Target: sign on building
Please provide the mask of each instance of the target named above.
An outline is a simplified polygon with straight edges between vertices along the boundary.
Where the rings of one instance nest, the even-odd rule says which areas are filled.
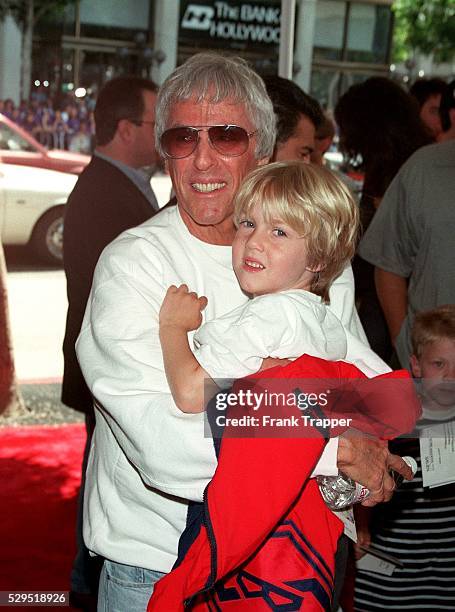
[[[279,45],[280,39],[280,27],[281,5],[279,1],[266,3],[256,2],[247,2],[239,0],[183,0],[181,4],[180,27],[180,39],[186,39],[193,44],[197,41],[199,46],[214,48],[227,47],[235,49],[250,47],[266,47]]]

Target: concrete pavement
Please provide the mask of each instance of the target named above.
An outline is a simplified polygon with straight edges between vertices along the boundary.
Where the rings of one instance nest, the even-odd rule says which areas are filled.
[[[65,277],[63,270],[34,270],[29,269],[8,272],[8,299],[16,370],[21,392],[27,408],[27,413],[18,419],[10,420],[3,419],[2,424],[35,424],[76,422],[83,420],[83,415],[64,406],[60,401],[61,381],[63,370],[62,344],[64,332],[67,306]]]
[[[21,382],[30,382],[41,381],[60,382],[63,370],[62,344],[64,332],[67,306],[65,277],[63,270],[50,270],[48,271],[24,271],[8,273],[8,298],[17,378]]]

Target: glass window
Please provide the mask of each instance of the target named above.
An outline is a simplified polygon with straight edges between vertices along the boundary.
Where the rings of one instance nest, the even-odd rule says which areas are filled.
[[[136,33],[140,31],[147,33],[149,25],[149,14],[150,4],[149,0],[136,0],[133,2],[126,2],[123,0],[98,0],[94,3],[93,0],[81,0],[80,5],[81,36],[125,40],[131,41]]]
[[[357,3],[352,3],[350,8],[348,28],[347,47],[347,60],[355,62],[386,63],[388,54],[389,35],[391,24],[391,11],[389,6]]]
[[[335,69],[323,68],[315,68],[312,70],[310,94],[318,100],[323,107],[331,111],[333,110],[340,96],[344,94],[352,85],[363,82],[368,78],[381,73],[358,70],[350,70],[341,66]]]
[[[36,150],[30,143],[17,133],[13,131],[10,127],[4,124],[0,124],[0,150],[21,151],[36,152]]]
[[[128,49],[120,48],[116,54],[96,51],[84,51],[81,58],[80,80],[79,85],[94,92],[98,91],[106,81],[114,77],[123,74],[138,74],[138,56],[130,54]]]
[[[377,76],[377,75],[367,72],[352,71],[348,70],[343,70],[342,77],[340,83],[340,96],[342,95],[353,85],[363,82],[367,79],[373,76]]]
[[[338,92],[341,73],[339,70],[322,69],[314,69],[312,72],[311,81],[310,94],[317,99],[324,108],[333,109],[334,106],[338,98]]]
[[[342,56],[343,35],[346,7],[346,3],[333,0],[319,0],[316,4],[316,14],[314,34],[314,59],[319,59],[340,60]]]

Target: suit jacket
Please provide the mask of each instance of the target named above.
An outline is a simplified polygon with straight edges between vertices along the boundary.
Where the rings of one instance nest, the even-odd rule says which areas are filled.
[[[97,261],[103,249],[123,231],[142,223],[155,214],[153,207],[144,195],[128,177],[114,165],[94,155],[89,164],[81,174],[66,204],[64,224],[64,265],[67,282],[67,292],[69,304],[63,345],[64,361],[64,373],[62,387],[62,402],[77,410],[88,413],[93,411],[91,394],[85,382],[76,357],[75,344],[80,331]]]

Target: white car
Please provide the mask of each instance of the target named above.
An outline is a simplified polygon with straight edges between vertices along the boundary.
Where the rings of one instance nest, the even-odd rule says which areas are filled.
[[[29,245],[41,260],[53,264],[61,264],[63,256],[63,226],[64,206],[78,178],[77,175],[47,169],[6,164],[0,164],[0,234],[3,245]],[[167,175],[158,175],[153,177],[151,183],[156,195],[160,207],[167,203],[171,190],[171,181]]]
[[[2,243],[6,245],[22,245],[29,244],[40,259],[52,263],[61,263],[62,259],[63,213],[65,203],[77,180],[78,175],[52,170],[8,164],[0,164],[0,228]]]

